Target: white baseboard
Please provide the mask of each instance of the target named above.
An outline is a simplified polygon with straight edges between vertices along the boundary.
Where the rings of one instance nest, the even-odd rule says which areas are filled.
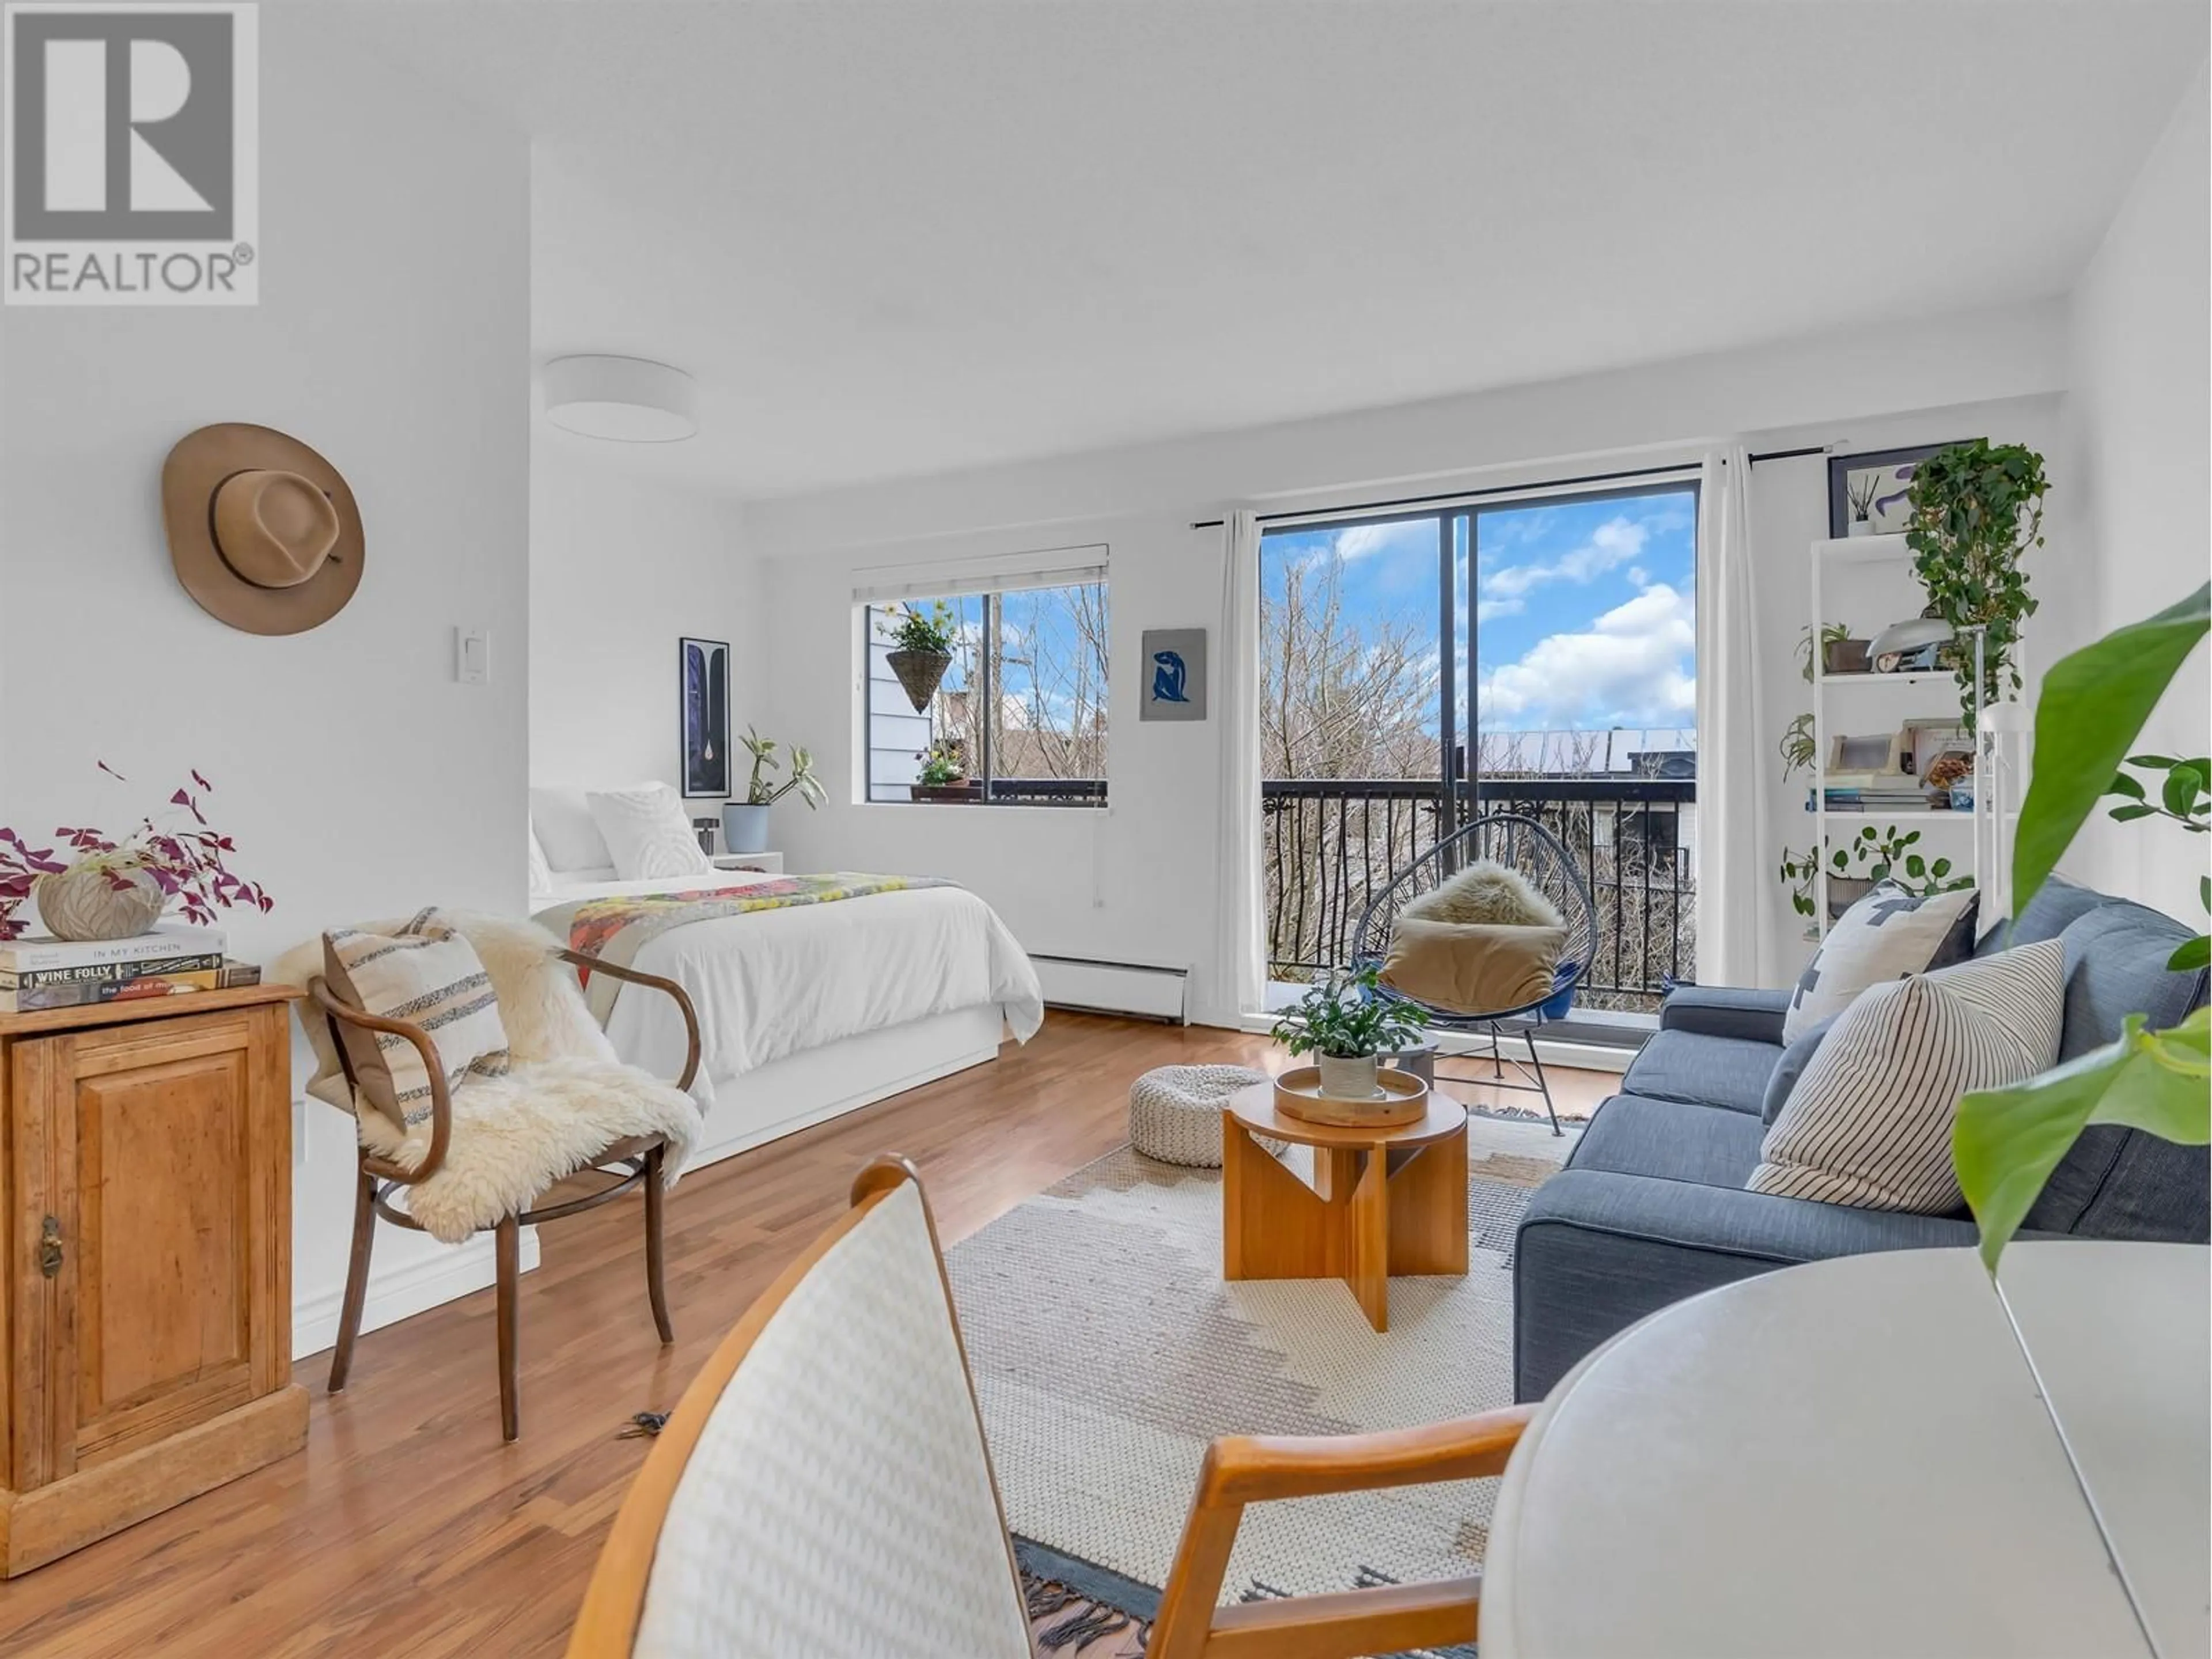
[[[486,1233],[422,1259],[380,1271],[373,1265],[362,1326],[365,1334],[495,1285],[494,1236]],[[296,1360],[332,1347],[336,1342],[343,1292],[343,1285],[295,1303],[293,1313],[293,1358]],[[520,1265],[526,1273],[539,1263],[539,1248],[534,1228],[522,1230]],[[380,1221],[382,1242],[390,1240],[398,1231]]]
[[[1180,1024],[1188,1024],[1187,968],[1069,957],[1032,952],[1030,956],[1046,1006],[1080,1011],[1127,1014]]]

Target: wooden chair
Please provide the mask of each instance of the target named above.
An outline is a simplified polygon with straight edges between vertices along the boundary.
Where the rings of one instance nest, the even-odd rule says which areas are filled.
[[[600,1206],[641,1187],[644,1194],[647,1291],[654,1322],[662,1344],[674,1341],[664,1285],[664,1164],[668,1142],[657,1134],[614,1140],[522,1209],[503,1215],[495,1223],[498,1354],[502,1438],[513,1442],[520,1434],[518,1312],[520,1229],[567,1218]],[[433,1117],[428,1151],[419,1164],[409,1169],[361,1147],[349,1263],[328,1385],[332,1395],[345,1389],[363,1312],[377,1217],[418,1232],[422,1224],[392,1201],[396,1191],[425,1183],[446,1166],[455,1118],[446,1073],[429,1032],[406,1021],[373,1015],[349,1004],[319,975],[307,981],[308,994],[329,1024],[331,1038],[349,1091],[358,1090],[352,1060],[338,1031],[341,1025],[398,1036],[416,1048],[429,1076]],[[550,953],[562,963],[659,991],[677,1000],[686,1027],[689,1050],[676,1090],[690,1089],[702,1048],[696,1010],[684,988],[672,981],[566,949]]]
[[[853,1186],[851,1211],[811,1246],[747,1311],[691,1384],[633,1484],[599,1560],[568,1650],[571,1659],[717,1659],[957,1654],[963,1659],[1029,1659],[1029,1622],[931,1216],[911,1164],[886,1157],[870,1164]],[[1500,1474],[1533,1407],[1516,1407],[1425,1427],[1330,1438],[1222,1437],[1210,1448],[1150,1641],[1152,1659],[1271,1656],[1325,1659],[1474,1642],[1477,1628],[1477,1577],[1216,1607],[1243,1507],[1254,1502]]]

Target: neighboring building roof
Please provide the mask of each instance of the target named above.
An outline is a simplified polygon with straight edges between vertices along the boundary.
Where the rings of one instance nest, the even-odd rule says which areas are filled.
[[[1636,775],[1680,778],[1695,777],[1696,733],[1693,728],[1614,728],[1608,730],[1482,731],[1477,734],[1478,750],[1486,772],[1543,776]]]

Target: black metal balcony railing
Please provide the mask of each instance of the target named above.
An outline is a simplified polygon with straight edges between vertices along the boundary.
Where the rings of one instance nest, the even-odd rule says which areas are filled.
[[[1103,779],[1048,778],[1000,778],[991,779],[987,786],[988,801],[998,804],[1103,805],[1107,799],[1107,781]]]
[[[1539,819],[1565,842],[1591,885],[1600,940],[1584,988],[1585,1005],[1617,1009],[1651,1010],[1668,984],[1695,976],[1694,781],[1597,779],[1490,781],[1459,787],[1449,802],[1437,781],[1382,780],[1271,781],[1262,783],[1263,872],[1271,977],[1299,981],[1347,963],[1358,921],[1393,875],[1481,811],[1511,811]]]

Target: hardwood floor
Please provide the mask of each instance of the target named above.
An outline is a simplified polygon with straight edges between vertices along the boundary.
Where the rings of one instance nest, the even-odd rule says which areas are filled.
[[[919,1163],[948,1245],[1123,1140],[1127,1082],[1153,1065],[1216,1060],[1266,1066],[1281,1051],[1262,1037],[1054,1012],[1038,1038],[1000,1059],[687,1176],[669,1197],[667,1284],[678,1340],[658,1346],[645,1291],[641,1206],[626,1201],[541,1231],[542,1267],[522,1281],[522,1439],[501,1443],[491,1293],[488,1291],[362,1337],[345,1394],[326,1395],[327,1354],[299,1363],[313,1401],[306,1451],[0,1588],[0,1654],[91,1659],[380,1655],[557,1655],[602,1538],[650,1443],[617,1436],[633,1412],[668,1409],[720,1336],[790,1257],[843,1208],[852,1174],[878,1151],[902,1152]],[[1554,1092],[1583,1115],[1613,1088],[1606,1074],[1554,1070]]]

